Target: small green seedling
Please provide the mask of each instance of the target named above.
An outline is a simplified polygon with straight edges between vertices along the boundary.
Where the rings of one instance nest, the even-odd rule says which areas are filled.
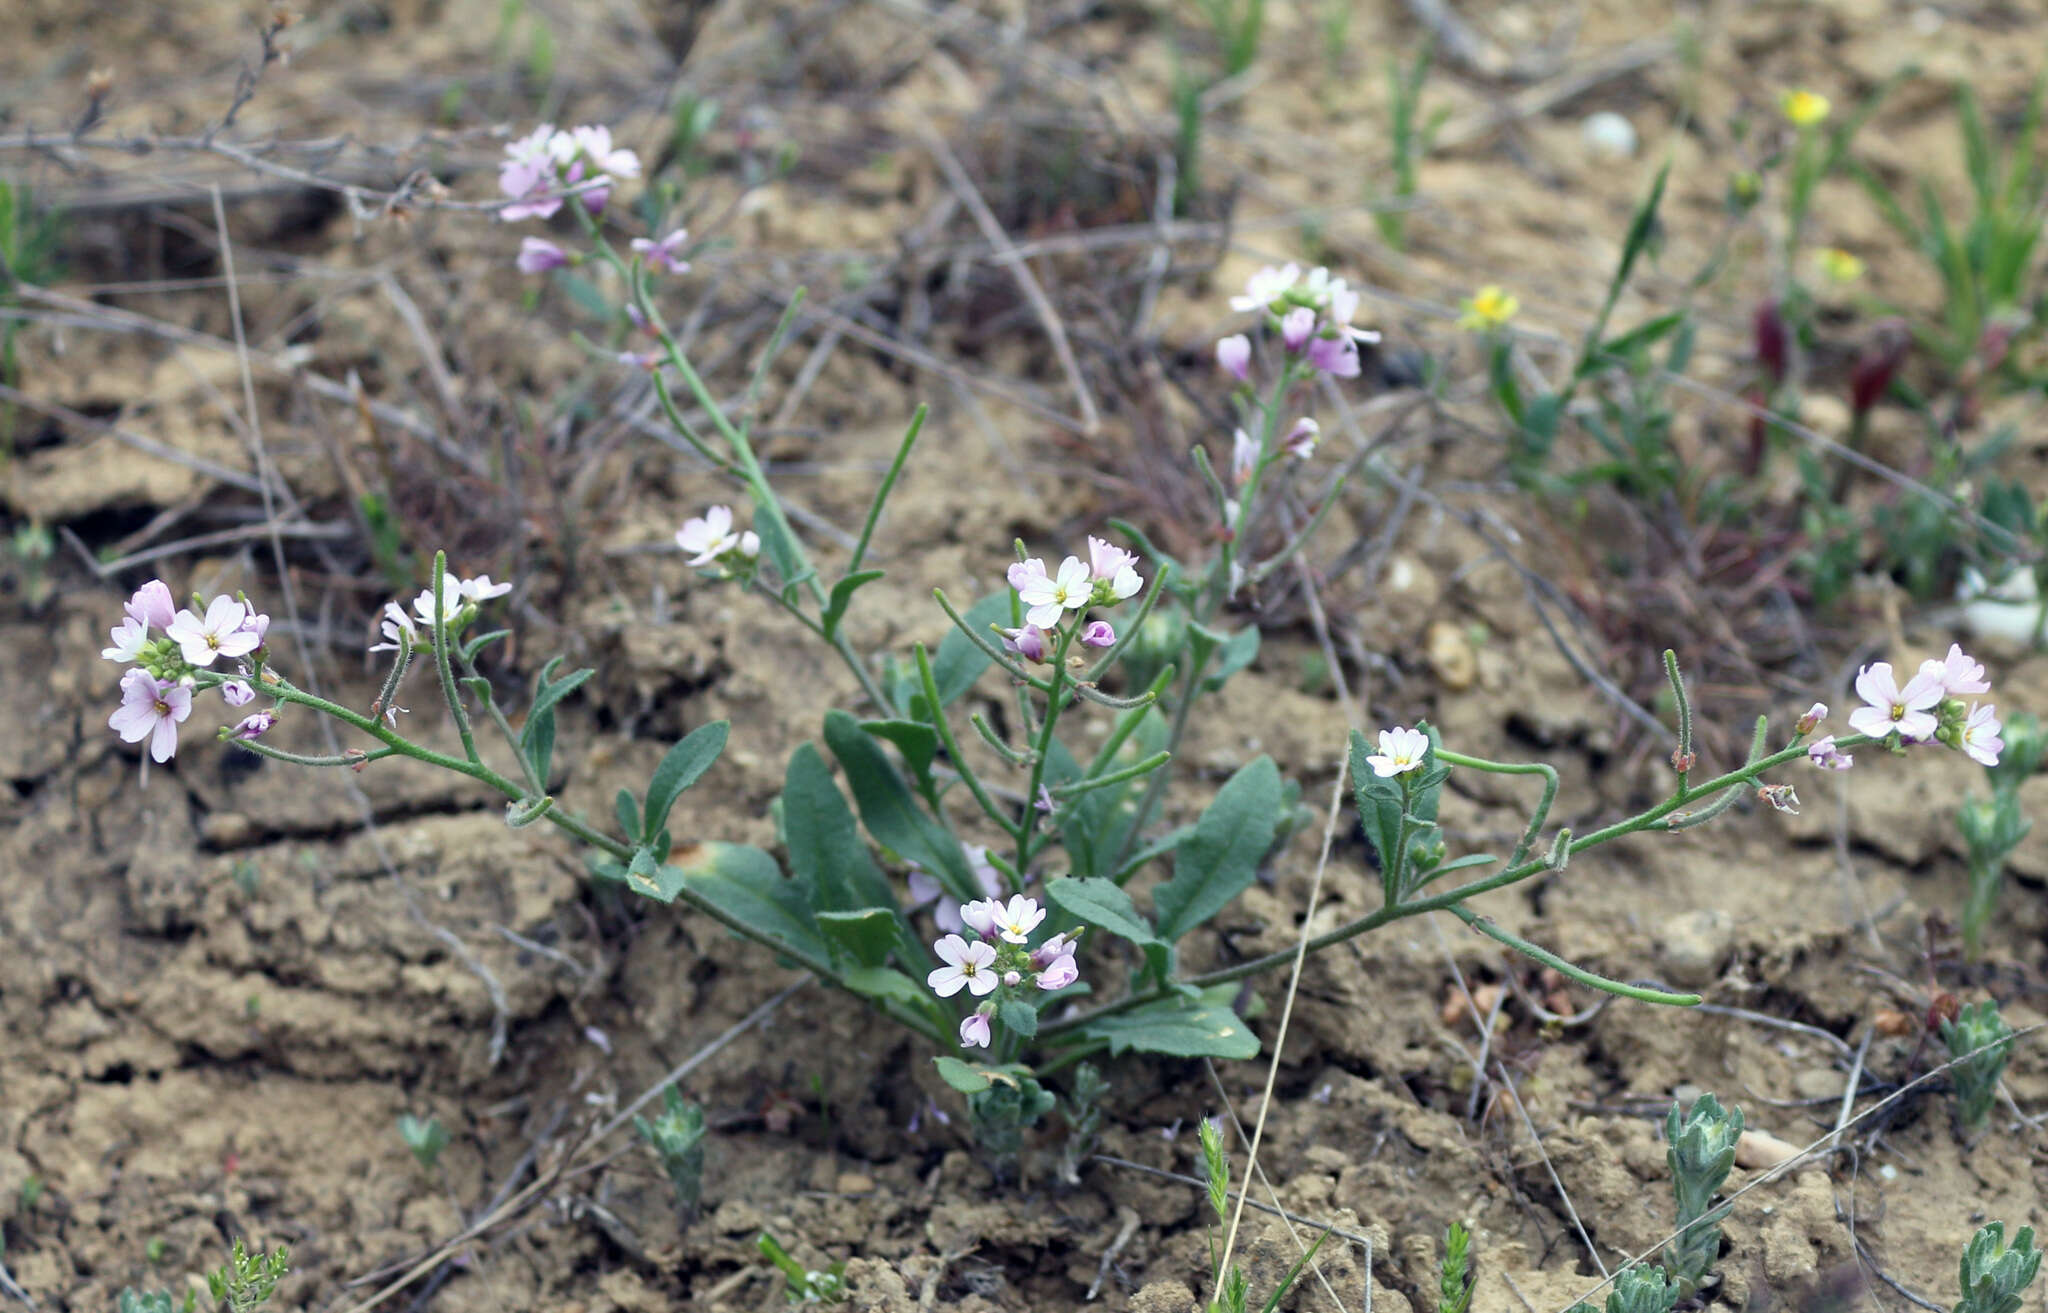
[[[835,1263],[825,1270],[811,1270],[803,1267],[769,1234],[764,1232],[757,1238],[757,1246],[763,1256],[783,1272],[786,1280],[786,1294],[790,1305],[829,1304],[843,1303],[848,1297],[843,1277],[845,1263]]]
[[[1992,1222],[1980,1229],[1969,1242],[1960,1261],[1961,1298],[1952,1313],[2017,1313],[2022,1306],[2022,1294],[2035,1278],[2041,1262],[2041,1252],[2034,1248],[2032,1227],[2020,1227],[2009,1247],[2005,1243],[2003,1222]]]
[[[1624,1270],[1615,1277],[1613,1289],[1605,1300],[1605,1313],[1671,1313],[1679,1299],[1680,1287],[1668,1280],[1665,1270],[1660,1266],[1634,1266]],[[1581,1301],[1567,1313],[1601,1313],[1593,1305]]]
[[[1973,961],[1981,957],[1984,930],[1998,906],[2006,861],[2031,828],[2018,799],[2019,786],[2035,772],[2047,743],[2037,718],[2023,711],[2006,718],[2001,729],[2004,746],[1997,765],[1986,769],[1993,790],[1990,799],[1973,796],[1961,804],[1956,817],[1967,848],[1970,887],[1959,919],[1967,957]]]
[[[208,1288],[215,1299],[226,1303],[231,1313],[252,1313],[269,1300],[277,1285],[289,1271],[289,1248],[281,1244],[273,1253],[249,1253],[238,1238],[233,1245],[230,1261],[207,1275]]]
[[[170,1292],[162,1290],[140,1290],[130,1287],[122,1289],[117,1298],[117,1313],[195,1313],[197,1302],[196,1291],[188,1290],[181,1302]]]
[[[1197,1125],[1204,1160],[1208,1197],[1217,1228],[1228,1227],[1229,1165],[1219,1134],[1212,1120],[1204,1118]],[[1249,1292],[1248,1278],[1241,1267],[1234,1263],[1224,1268],[1227,1253],[1218,1254],[1213,1230],[1209,1239],[1214,1297],[1209,1305],[1209,1313],[1245,1313]],[[1260,1308],[1260,1313],[1272,1313],[1331,1233],[1326,1228],[1282,1277]]]
[[[633,1123],[640,1136],[655,1152],[671,1182],[678,1210],[687,1217],[696,1213],[701,1194],[704,1151],[705,1123],[701,1107],[686,1101],[678,1089],[671,1084],[664,1092],[664,1111],[652,1121],[636,1116]]]
[[[1735,1146],[1744,1129],[1744,1115],[1738,1106],[1723,1111],[1712,1093],[1702,1095],[1682,1119],[1676,1100],[1671,1106],[1666,1121],[1667,1161],[1672,1177],[1680,1235],[1668,1248],[1672,1276],[1686,1291],[1697,1289],[1718,1257],[1721,1235],[1718,1222],[1727,1215],[1728,1207],[1712,1208],[1712,1199],[1724,1183],[1734,1161]]]
[[[1985,1124],[2012,1047],[2013,1028],[2000,1017],[1995,1003],[1987,1000],[1963,1007],[1954,1021],[1942,1020],[1939,1031],[1955,1064],[1950,1070],[1959,1122],[1965,1132],[1975,1132]]]
[[[410,1114],[403,1114],[398,1120],[399,1134],[422,1168],[431,1170],[435,1168],[439,1155],[449,1142],[449,1134],[437,1118],[418,1119]]]
[[[1462,1223],[1454,1220],[1447,1228],[1440,1268],[1438,1313],[1468,1313],[1474,1288],[1474,1278],[1469,1259],[1470,1230]]]

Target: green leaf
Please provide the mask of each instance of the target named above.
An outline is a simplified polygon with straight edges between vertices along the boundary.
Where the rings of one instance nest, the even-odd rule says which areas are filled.
[[[942,706],[949,705],[967,692],[990,664],[990,657],[957,629],[942,638],[933,657],[933,675]],[[1011,592],[1005,590],[980,598],[962,616],[977,635],[988,637],[988,626],[1010,620]]]
[[[1260,1046],[1257,1038],[1225,1003],[1174,998],[1103,1017],[1083,1027],[1083,1034],[1106,1041],[1113,1057],[1132,1050],[1182,1057],[1211,1057],[1243,1060],[1257,1056]]]
[[[1373,754],[1373,746],[1359,730],[1351,733],[1349,770],[1354,781],[1355,801],[1366,837],[1378,858],[1384,889],[1394,889],[1401,874],[1401,855],[1397,852],[1404,799],[1397,778],[1384,778],[1376,774],[1366,759]]]
[[[697,781],[724,750],[729,732],[729,722],[721,720],[706,724],[688,734],[668,751],[651,778],[646,795],[643,836],[649,841],[664,828],[669,812],[677,798]]]
[[[661,864],[650,847],[643,845],[635,850],[625,876],[626,883],[637,892],[664,904],[672,903],[684,886],[683,874],[677,868]]]
[[[615,815],[620,827],[621,833],[629,838],[641,834],[639,806],[631,791],[621,788],[615,798]]]
[[[1024,1038],[1032,1038],[1037,1034],[1038,1022],[1037,1008],[1017,997],[1000,1001],[997,1010],[997,1018],[1001,1025]]]
[[[1269,757],[1263,755],[1238,770],[1220,790],[1176,855],[1174,877],[1153,893],[1158,938],[1171,943],[1218,913],[1254,881],[1259,862],[1269,849],[1280,816],[1283,790],[1277,767]]]
[[[1249,625],[1235,633],[1222,638],[1208,673],[1203,680],[1203,690],[1210,692],[1220,689],[1231,676],[1243,670],[1256,658],[1262,638],[1257,625]]]
[[[782,798],[784,828],[791,870],[809,886],[816,907],[822,911],[847,911],[879,906],[895,909],[896,903],[891,883],[872,859],[855,819],[822,755],[813,744],[803,743],[790,755]]]
[[[1603,355],[1626,362],[1637,352],[1652,345],[1677,329],[1689,319],[1689,310],[1679,309],[1653,318],[1635,328],[1609,338],[1601,348]]]
[[[1146,956],[1148,971],[1163,985],[1171,976],[1174,956],[1171,944],[1157,936],[1150,925],[1136,909],[1128,893],[1110,880],[1098,877],[1083,879],[1063,877],[1048,882],[1045,890],[1048,900],[1068,914],[1088,924],[1117,935],[1140,947]]]
[[[677,850],[672,869],[679,869],[689,890],[734,919],[764,932],[815,961],[828,960],[828,953],[807,901],[807,888],[802,881],[785,877],[771,856],[753,847],[716,841],[702,841]]]
[[[906,720],[873,720],[861,722],[861,728],[867,733],[895,744],[909,766],[919,792],[933,807],[937,808],[937,788],[930,769],[939,745],[937,733],[933,726],[922,721]]]
[[[888,907],[871,907],[855,911],[817,911],[813,916],[826,940],[844,951],[863,967],[881,967],[902,943],[901,924],[894,910]]]
[[[842,983],[849,989],[865,997],[881,1001],[893,1001],[932,1017],[935,1023],[944,1026],[952,1023],[939,1012],[935,997],[902,971],[882,966],[856,966],[843,970],[841,977]]]
[[[988,1069],[975,1066],[956,1058],[940,1056],[933,1059],[942,1080],[955,1090],[970,1095],[985,1092],[993,1083],[995,1073]]]
[[[545,784],[549,777],[555,734],[555,706],[596,674],[593,668],[580,668],[559,681],[552,677],[565,658],[558,656],[546,663],[536,677],[535,690],[521,735],[520,751],[532,765],[536,776]],[[627,831],[628,837],[633,837],[638,831]]]
[[[986,896],[969,867],[957,837],[922,810],[881,748],[850,713],[834,709],[825,715],[824,735],[828,746],[843,768],[863,824],[877,841],[905,858],[918,862],[957,900],[964,903]]]
[[[833,587],[821,616],[821,626],[828,638],[835,634],[855,593],[864,585],[884,577],[884,572],[879,570],[864,570],[843,577]]]

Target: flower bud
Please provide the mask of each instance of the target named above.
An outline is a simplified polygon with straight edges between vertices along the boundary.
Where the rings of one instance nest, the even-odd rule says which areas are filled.
[[[1241,383],[1248,379],[1251,349],[1248,337],[1243,334],[1236,334],[1220,339],[1216,345],[1216,356],[1219,366]]]
[[[1816,702],[1800,717],[1795,726],[1795,734],[1802,736],[1809,734],[1829,715],[1826,703]]]

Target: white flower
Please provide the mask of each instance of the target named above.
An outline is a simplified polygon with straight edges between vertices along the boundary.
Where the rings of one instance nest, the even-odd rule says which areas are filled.
[[[988,1016],[978,1011],[961,1020],[959,1030],[960,1042],[963,1047],[988,1047],[991,1039],[991,1029]]]
[[[511,582],[493,583],[488,573],[472,579],[460,580],[457,590],[460,596],[469,601],[479,603],[508,594],[512,588]]]
[[[949,934],[935,943],[934,950],[946,965],[929,972],[927,984],[939,997],[952,997],[964,987],[977,996],[987,995],[998,986],[998,978],[994,968],[996,953],[991,945],[980,942],[971,943],[956,934]]]
[[[455,575],[443,573],[441,592],[441,605],[445,613],[444,620],[451,625],[462,606],[462,583]],[[430,588],[421,592],[414,602],[414,611],[420,624],[430,630],[436,628],[435,597],[434,590]]]
[[[131,616],[110,631],[111,646],[102,650],[103,659],[132,663],[140,659],[141,649],[148,640],[148,624]]]
[[[1429,738],[1419,730],[1403,727],[1396,728],[1378,733],[1379,754],[1368,756],[1367,760],[1378,777],[1389,778],[1420,768],[1429,749]]]
[[[1005,941],[1017,944],[1026,944],[1031,932],[1044,920],[1046,913],[1035,900],[1021,895],[1013,895],[1006,904],[996,907],[993,913],[993,927]]]
[[[1283,267],[1266,267],[1253,274],[1247,281],[1245,294],[1230,298],[1230,308],[1239,312],[1268,309],[1274,301],[1288,293],[1300,277],[1300,267],[1292,262]]]
[[[1930,659],[1922,663],[1920,671],[1939,680],[1945,696],[1958,697],[1987,693],[1990,689],[1983,666],[1963,652],[1959,644],[1952,644],[1945,659]]]
[[[1891,666],[1882,661],[1860,669],[1855,684],[1856,692],[1868,705],[1853,710],[1848,718],[1851,729],[1875,739],[1883,739],[1896,729],[1905,741],[1921,741],[1933,738],[1939,722],[1930,711],[1942,701],[1943,691],[1940,673],[1922,669],[1902,689],[1897,686]]]
[[[1996,767],[2004,744],[2000,736],[2001,722],[1996,718],[1995,707],[1989,704],[1972,705],[1966,722],[1959,731],[1958,746],[1971,758],[1986,767]]]
[[[730,506],[714,505],[707,509],[705,515],[688,520],[674,537],[682,551],[694,554],[687,563],[692,566],[704,566],[712,563],[727,552],[737,548],[744,550],[744,538],[753,538],[752,534],[741,535],[733,532],[733,514]]]
[[[417,648],[419,644],[419,635],[411,616],[396,601],[385,604],[381,629],[385,641],[368,648],[369,652],[400,651],[402,643],[405,649]]]
[[[1078,610],[1088,605],[1092,597],[1093,584],[1088,567],[1072,555],[1062,561],[1056,575],[1048,576],[1042,563],[1035,559],[1026,562],[1020,579],[1013,571],[1012,582],[1016,585],[1020,600],[1026,605],[1026,621],[1046,629],[1058,625],[1067,610]]]
[[[248,612],[241,602],[223,595],[215,597],[209,604],[203,619],[188,609],[179,611],[168,628],[168,636],[179,643],[184,660],[194,666],[209,667],[217,657],[239,657],[253,651],[260,643],[259,637],[243,628]]]
[[[1260,445],[1242,427],[1235,429],[1232,449],[1231,472],[1233,486],[1241,489],[1250,479],[1256,467],[1260,454]]]
[[[572,133],[573,143],[597,171],[621,178],[637,178],[640,173],[640,165],[636,153],[627,149],[613,149],[609,128],[603,125],[591,125],[575,128]]]
[[[176,751],[177,724],[190,717],[192,690],[180,683],[158,680],[139,667],[130,669],[122,678],[123,705],[110,716],[108,723],[126,743],[150,738],[150,756],[158,763],[167,762]]]

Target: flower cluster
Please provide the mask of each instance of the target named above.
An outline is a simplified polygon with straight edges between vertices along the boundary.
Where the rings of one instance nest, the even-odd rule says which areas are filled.
[[[437,621],[435,590],[428,587],[416,597],[410,614],[396,601],[386,603],[382,615],[381,630],[384,641],[369,648],[370,652],[393,651],[410,652],[431,644]],[[440,592],[446,627],[452,634],[472,619],[481,603],[506,595],[513,589],[510,582],[493,582],[487,573],[468,580],[444,573]],[[426,635],[426,643],[422,643],[422,628]]]
[[[1032,986],[1043,991],[1058,990],[1074,983],[1079,975],[1075,956],[1080,930],[1058,933],[1035,948],[1028,948],[1030,937],[1047,915],[1034,899],[1015,894],[1005,902],[993,897],[960,905],[959,918],[966,933],[949,933],[934,943],[934,950],[944,965],[928,973],[927,984],[940,998],[952,998],[964,989],[985,1001],[959,1025],[962,1047],[987,1047],[992,1039],[991,1020],[1004,993],[1023,988],[1028,978]]]
[[[245,598],[218,596],[206,602],[194,596],[192,608],[177,609],[167,583],[153,579],[138,589],[125,606],[125,619],[112,629],[103,657],[129,666],[121,678],[122,705],[110,715],[108,725],[127,743],[149,740],[150,757],[161,764],[176,752],[179,725],[190,717],[199,671],[214,669],[216,662],[232,663],[237,676],[217,682],[222,697],[229,707],[241,708],[257,696],[248,679],[259,680],[270,617],[255,611]],[[275,710],[255,711],[224,734],[245,739],[257,738],[275,723]]]
[[[1084,646],[1107,649],[1117,641],[1112,625],[1102,620],[1080,623],[1081,613],[1091,606],[1110,606],[1136,595],[1143,587],[1136,554],[1092,536],[1087,539],[1088,561],[1069,555],[1050,573],[1042,559],[1033,557],[1010,565],[1006,576],[1024,610],[1025,625],[1017,629],[998,628],[1006,649],[1030,662],[1046,662],[1058,648],[1062,628],[1071,618],[1077,626],[1063,631],[1075,634]]]
[[[1248,280],[1245,293],[1231,298],[1230,307],[1238,312],[1260,312],[1269,328],[1278,333],[1288,356],[1305,361],[1313,370],[1341,378],[1357,377],[1360,372],[1358,344],[1379,341],[1378,333],[1352,326],[1360,295],[1320,266],[1304,274],[1296,263],[1283,266],[1262,268]],[[1248,336],[1236,333],[1217,343],[1218,363],[1241,382],[1248,381],[1251,347]]]
[[[700,567],[722,564],[728,567],[749,566],[759,556],[760,542],[757,534],[751,530],[735,531],[733,512],[728,505],[712,505],[703,516],[690,518],[674,536],[679,548],[690,555],[689,566]]]
[[[1897,746],[1936,741],[1960,751],[1986,767],[1997,765],[2003,746],[1995,705],[1964,700],[1991,691],[1982,666],[1953,643],[1944,658],[1925,660],[1914,675],[1901,687],[1889,662],[1878,662],[1860,669],[1854,686],[1866,704],[1849,713],[1849,728],[1878,741],[1890,741],[1895,734]],[[1851,760],[1836,748],[1831,735],[1809,746],[1809,757],[1816,765],[1846,770]],[[1827,710],[1819,704],[1807,717],[1817,723]]]
[[[527,136],[509,144],[499,172],[499,189],[509,200],[498,212],[501,221],[512,222],[529,218],[547,219],[560,210],[565,196],[573,192],[591,213],[602,212],[617,179],[638,178],[641,166],[634,151],[613,147],[609,128],[597,125],[561,130],[544,123]],[[528,254],[534,238],[522,249],[520,267],[530,272],[529,261],[541,257]]]

